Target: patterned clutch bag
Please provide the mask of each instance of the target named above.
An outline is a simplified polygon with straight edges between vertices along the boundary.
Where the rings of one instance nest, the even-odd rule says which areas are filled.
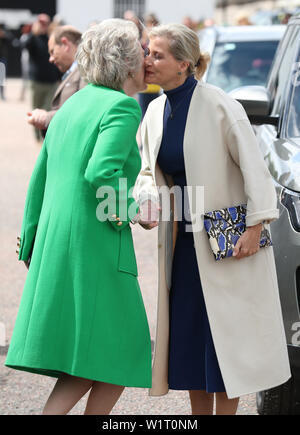
[[[204,216],[204,224],[214,256],[217,261],[227,257],[231,257],[233,254],[233,250],[240,236],[242,235],[246,228],[246,205],[243,204],[238,206],[223,209],[205,213]],[[263,228],[260,241],[260,247],[264,247],[271,246],[272,244],[269,231],[265,228]]]

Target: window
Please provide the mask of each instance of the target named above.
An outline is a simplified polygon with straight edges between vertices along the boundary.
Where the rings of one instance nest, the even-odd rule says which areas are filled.
[[[287,96],[288,88],[290,81],[292,73],[292,66],[294,63],[296,57],[299,38],[299,34],[296,28],[292,28],[290,32],[290,36],[285,50],[282,54],[281,61],[276,77],[274,77],[274,87],[273,91],[275,97],[272,111],[272,115],[280,115]]]
[[[279,41],[250,41],[248,42],[235,42],[217,43],[214,50],[207,77],[207,82],[222,88],[226,93],[241,86],[252,85],[257,85],[266,86],[267,79]]]
[[[270,93],[271,99],[273,102],[275,95],[276,91],[278,82],[278,71],[282,62],[282,58],[283,58],[289,44],[290,38],[294,31],[293,27],[287,27],[286,31],[283,38],[281,40],[278,47],[276,55],[275,55],[273,64],[271,69],[271,73],[268,80],[268,89]]]
[[[291,96],[289,109],[288,113],[287,124],[287,138],[300,138],[300,49],[296,61],[293,65],[293,68],[291,84]]]
[[[136,15],[140,18],[144,17],[145,9],[145,0],[114,0],[114,17],[117,18],[123,18],[124,14],[125,11],[130,10],[134,11]]]

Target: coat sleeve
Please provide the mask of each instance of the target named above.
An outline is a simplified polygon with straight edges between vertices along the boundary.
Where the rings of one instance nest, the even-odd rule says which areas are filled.
[[[247,207],[246,226],[253,226],[264,221],[268,223],[278,218],[279,214],[277,207],[277,197],[273,181],[268,169],[265,163],[254,133],[250,123],[248,119],[240,119],[233,123],[228,131],[226,139],[230,155],[241,170],[244,181],[244,187],[247,198]]]
[[[41,211],[44,197],[47,169],[47,159],[46,140],[43,145],[35,165],[30,181],[27,193],[23,220],[21,232],[20,243],[19,260],[27,261],[32,251]]]
[[[142,124],[141,131],[143,151],[142,160],[142,167],[139,175],[136,182],[135,189],[135,196],[137,203],[141,204],[145,201],[150,199],[155,203],[159,203],[159,197],[154,178],[154,175],[151,168],[151,163],[149,148],[149,144],[147,126],[147,113]]]
[[[48,127],[51,121],[55,115],[57,113],[58,109],[56,110],[52,110],[47,112],[47,114],[45,124],[45,128],[49,128]]]
[[[126,227],[138,212],[139,207],[130,193],[132,186],[127,183],[127,174],[124,173],[123,168],[134,146],[137,147],[136,136],[141,117],[141,111],[136,101],[132,98],[127,98],[121,101],[117,101],[103,117],[100,123],[98,138],[91,156],[85,171],[85,179],[92,185],[96,192],[100,188],[111,188],[114,193],[108,201],[111,201],[110,208],[116,211],[115,215],[110,216],[109,220],[115,229],[119,231]],[[116,217],[121,218],[121,223],[115,219]],[[98,199],[99,203],[100,202],[107,198]],[[101,196],[97,194],[97,198],[101,198]]]

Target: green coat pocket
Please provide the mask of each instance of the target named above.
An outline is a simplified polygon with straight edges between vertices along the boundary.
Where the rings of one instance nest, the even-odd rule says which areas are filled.
[[[135,276],[139,275],[138,274],[136,258],[134,248],[133,240],[131,230],[129,226],[128,227],[119,232],[120,238],[119,261],[118,267],[119,271],[129,273]]]

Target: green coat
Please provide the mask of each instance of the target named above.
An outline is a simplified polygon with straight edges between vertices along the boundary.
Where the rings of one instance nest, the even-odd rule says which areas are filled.
[[[107,201],[109,216],[120,213],[118,205],[114,213],[112,201],[108,202],[106,197],[96,198],[96,190],[103,185],[114,189],[117,201],[129,195],[128,189],[134,186],[141,164],[136,138],[141,112],[137,102],[123,93],[104,87],[90,84],[70,98],[57,113],[50,124],[44,143],[33,172],[28,191],[22,228],[19,259],[27,261],[34,242],[33,254],[5,365],[12,368],[57,377],[63,372],[80,377],[120,385],[146,388],[151,386],[151,344],[148,323],[137,277],[137,267],[130,225],[128,216],[122,218],[122,224],[115,220],[99,221],[96,215],[97,207]],[[127,178],[127,188],[119,189],[119,178]],[[138,205],[129,197],[128,205],[136,211]]]

